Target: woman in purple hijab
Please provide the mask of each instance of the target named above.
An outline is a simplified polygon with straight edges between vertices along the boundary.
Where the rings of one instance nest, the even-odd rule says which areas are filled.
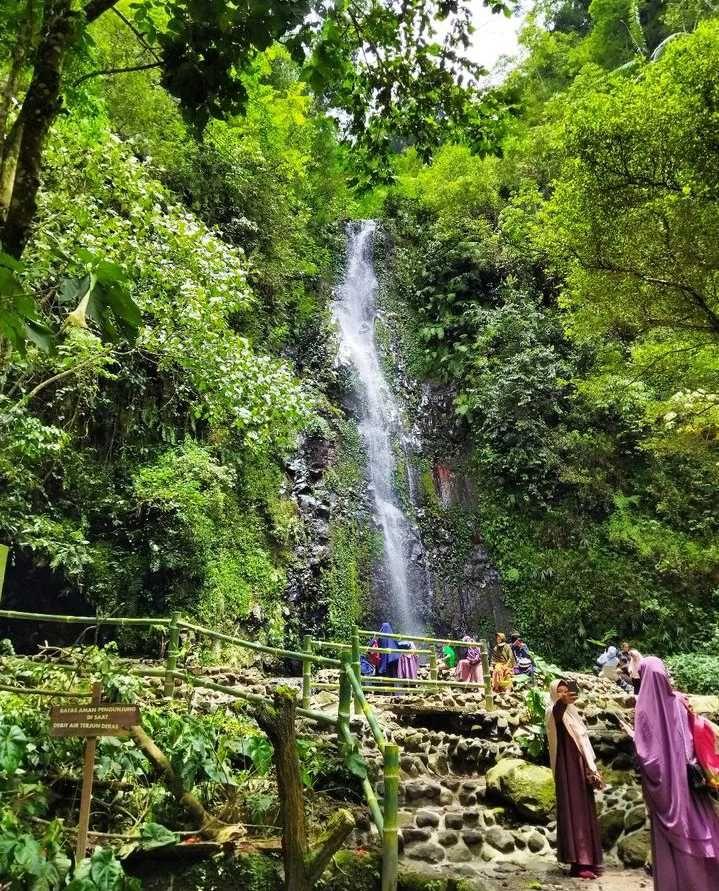
[[[688,764],[695,761],[687,705],[683,697],[673,691],[664,663],[656,657],[646,657],[639,667],[641,686],[636,706],[634,740],[642,777],[645,798],[651,819],[654,883],[655,891],[717,891],[719,887],[719,819],[708,797],[691,790],[688,778]]]
[[[387,677],[396,677],[400,655],[399,653],[382,653],[381,656],[377,674]],[[383,623],[380,628],[379,649],[399,649],[398,643],[394,636],[390,623]]]

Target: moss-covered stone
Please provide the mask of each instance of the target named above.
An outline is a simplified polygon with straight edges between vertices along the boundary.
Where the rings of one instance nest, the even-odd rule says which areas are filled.
[[[490,795],[508,803],[523,817],[539,822],[549,821],[556,806],[555,788],[552,773],[548,768],[527,763],[521,759],[509,759],[502,759],[487,774],[487,790]]]
[[[651,843],[650,840],[650,834],[648,830],[644,829],[631,833],[620,840],[618,847],[618,853],[620,859],[624,865],[630,868],[637,868],[643,866],[647,861],[649,857]]]
[[[602,845],[605,850],[610,850],[615,844],[624,830],[624,812],[620,809],[614,808],[607,811],[600,816],[599,821],[600,829],[601,833]]]

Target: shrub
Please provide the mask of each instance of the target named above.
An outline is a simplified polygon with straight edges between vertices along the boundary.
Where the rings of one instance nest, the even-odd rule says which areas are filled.
[[[719,694],[719,655],[706,655],[690,653],[684,653],[667,658],[666,663],[677,686],[684,691],[699,694]]]

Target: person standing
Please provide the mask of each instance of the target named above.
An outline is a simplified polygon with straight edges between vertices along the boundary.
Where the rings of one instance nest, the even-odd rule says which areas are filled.
[[[416,647],[413,641],[399,641],[399,647],[407,652],[400,654],[397,671],[397,677],[407,679],[416,679],[418,674],[418,657],[416,653]]]
[[[463,682],[470,682],[480,684],[484,682],[484,678],[480,648],[473,646],[467,646],[464,657],[459,662],[456,672],[457,679]],[[473,639],[465,634],[463,641],[471,644]]]
[[[622,658],[626,660],[627,670],[635,695],[639,694],[641,683],[639,670],[642,659],[642,654],[627,642],[623,642],[621,648]]]
[[[396,677],[397,675],[400,653],[380,653],[380,661],[377,671],[378,675],[386,677]],[[383,623],[380,628],[379,649],[390,649],[399,650],[398,643],[394,637],[394,633],[390,623]]]
[[[510,647],[503,632],[497,632],[495,645],[492,651],[492,659],[493,663],[492,676],[492,687],[494,692],[500,693],[511,689],[512,683],[513,655]]]
[[[547,708],[545,718],[551,765],[555,780],[557,807],[557,856],[559,861],[570,864],[570,876],[594,880],[600,875],[603,856],[600,831],[596,813],[594,790],[603,788],[603,782],[598,770],[586,727],[575,705],[577,694],[563,678],[553,682],[550,688],[551,703]]]
[[[641,687],[637,700],[634,731],[625,727],[633,737],[641,774],[645,799],[651,822],[652,854],[655,891],[716,891],[719,887],[719,820],[708,793],[693,791],[689,781],[690,765],[695,765],[695,754],[692,736],[690,710],[684,697],[673,691],[664,662],[656,657],[643,658],[639,669]]]
[[[598,672],[598,677],[604,677],[614,682],[618,682],[620,660],[617,648],[614,646],[608,646],[604,653],[599,656],[597,660]]]

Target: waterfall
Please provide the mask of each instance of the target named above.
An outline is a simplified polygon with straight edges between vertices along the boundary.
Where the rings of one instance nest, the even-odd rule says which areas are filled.
[[[385,376],[376,345],[375,332],[377,280],[373,263],[373,244],[376,225],[374,221],[362,221],[348,225],[348,247],[345,274],[334,305],[335,318],[340,332],[342,359],[352,365],[356,372],[359,403],[359,428],[367,455],[367,470],[378,523],[383,535],[385,565],[389,590],[385,591],[391,618],[399,630],[409,632],[418,628],[420,608],[411,559],[411,549],[417,547],[418,534],[401,508],[395,488],[396,463],[392,440],[398,441],[403,449],[408,440],[394,396]]]

